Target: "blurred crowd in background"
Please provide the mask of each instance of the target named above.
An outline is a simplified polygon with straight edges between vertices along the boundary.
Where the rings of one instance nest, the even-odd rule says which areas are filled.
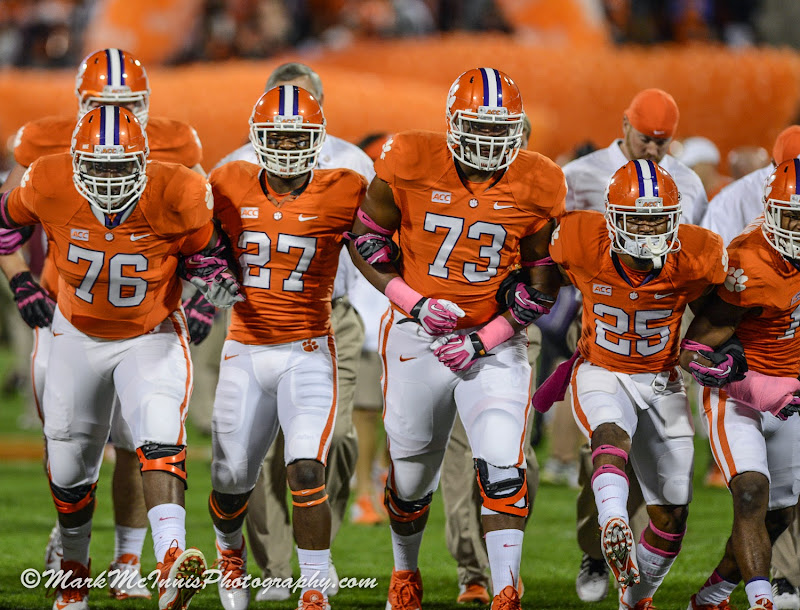
[[[654,44],[667,42],[716,41],[731,46],[762,44],[800,46],[800,29],[794,26],[800,19],[800,3],[783,0],[165,0],[155,3],[144,0],[134,3],[139,9],[148,4],[153,5],[146,28],[170,28],[178,44],[164,62],[172,64],[240,58],[264,58],[293,49],[339,48],[356,39],[406,37],[458,31],[483,31],[536,36],[537,29],[569,28],[577,16],[597,25],[616,44]],[[118,2],[114,0],[3,0],[0,4],[0,66],[37,67],[74,67],[91,45],[85,35],[97,18]],[[183,15],[177,28],[166,16]]]

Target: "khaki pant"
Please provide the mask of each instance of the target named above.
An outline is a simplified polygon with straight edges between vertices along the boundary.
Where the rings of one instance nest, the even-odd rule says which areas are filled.
[[[358,452],[357,441],[352,419],[356,375],[364,339],[363,321],[345,297],[335,300],[331,320],[336,339],[338,382],[338,402],[337,415],[326,466],[326,485],[332,516],[331,541],[335,537],[344,518],[350,491],[350,480],[355,470]],[[250,497],[246,521],[250,554],[262,570],[265,577],[284,578],[292,577],[291,562],[293,542],[289,510],[286,501],[286,470],[283,458],[283,434],[279,435],[265,459],[256,485]]]
[[[461,419],[456,417],[454,425],[442,465],[441,485],[446,521],[446,543],[449,551],[458,564],[457,568],[459,584],[464,585],[475,583],[490,589],[489,564],[480,517],[481,499],[478,488],[471,449]],[[533,506],[539,480],[539,468],[534,451],[529,442],[534,417],[529,413],[526,435],[523,442],[527,465],[527,482],[529,494],[529,505]],[[529,345],[528,354],[530,363],[535,364],[541,348],[541,332],[532,324],[528,329]]]
[[[800,503],[795,508],[793,523],[778,539],[773,547],[772,556],[772,562],[773,578],[786,578],[795,587],[800,586]]]

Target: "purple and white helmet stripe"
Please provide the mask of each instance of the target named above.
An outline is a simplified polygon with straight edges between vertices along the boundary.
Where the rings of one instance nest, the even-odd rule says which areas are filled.
[[[483,80],[483,106],[490,107],[503,107],[503,96],[501,76],[497,70],[490,68],[480,68]]]
[[[100,145],[119,145],[120,115],[119,107],[115,106],[103,106],[100,115]]]
[[[640,197],[659,197],[659,191],[655,164],[649,160],[636,159],[635,162],[637,174]]]
[[[114,48],[110,48],[105,50],[107,61],[107,86],[120,86],[125,85],[125,70],[123,53],[118,49]]]
[[[299,92],[297,86],[289,85],[282,85],[279,89],[279,116],[297,116],[299,113]]]

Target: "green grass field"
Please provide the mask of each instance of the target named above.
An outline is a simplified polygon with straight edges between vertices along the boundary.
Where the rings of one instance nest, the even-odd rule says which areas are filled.
[[[20,583],[20,573],[27,568],[42,569],[44,549],[56,515],[41,463],[31,459],[18,461],[3,460],[0,464],[0,608],[48,608],[53,604],[42,589],[27,590]],[[573,585],[581,555],[575,541],[574,516],[575,490],[545,485],[539,491],[526,534],[522,570],[525,591],[523,608],[587,608],[609,610],[618,607],[613,593],[603,602],[589,605],[579,602]],[[698,440],[695,498],[690,510],[687,536],[680,556],[654,600],[660,609],[683,609],[718,561],[731,523],[732,515],[728,491],[705,488],[699,484],[709,455],[706,443]],[[368,527],[344,524],[333,547],[333,557],[340,577],[377,578],[378,586],[370,590],[342,590],[332,601],[333,608],[361,609],[384,608],[392,561],[389,526]],[[445,547],[441,497],[435,499],[420,558],[427,610],[461,607],[454,604],[458,589],[455,566]],[[210,442],[190,430],[189,486],[187,501],[187,543],[202,549],[210,563],[215,558],[213,534],[206,507],[210,483]],[[110,464],[102,466],[91,548],[94,575],[107,568],[113,552],[113,526],[110,498]],[[21,410],[21,399],[4,399],[0,414],[0,445],[22,441],[39,442],[39,431],[17,431],[16,422]],[[110,601],[106,590],[96,589],[90,593],[90,607],[122,610],[157,607],[157,601]],[[192,609],[220,608],[215,584],[194,597]],[[150,572],[155,566],[149,535],[144,547],[143,572]],[[291,602],[251,603],[252,608],[294,609],[296,597]],[[734,595],[733,605],[742,609],[748,606],[741,586]],[[8,359],[0,357],[1,370],[6,370]]]

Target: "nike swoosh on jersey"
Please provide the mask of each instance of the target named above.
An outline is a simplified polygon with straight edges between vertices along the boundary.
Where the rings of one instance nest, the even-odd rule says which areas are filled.
[[[297,217],[300,222],[303,222],[319,218],[318,216],[305,216],[301,214]]]
[[[229,359],[237,357],[240,354],[236,354],[232,355],[226,355],[224,356],[224,360],[229,360]]]
[[[400,356],[399,359],[401,362],[405,362],[411,360],[416,359],[416,357],[406,357]]]
[[[669,293],[660,294],[658,293],[654,294],[654,298],[657,300],[659,300],[670,296],[674,293],[671,292]]]
[[[150,236],[150,234],[146,234],[140,235],[131,234],[130,236],[130,240],[133,241],[137,241],[139,240]]]
[[[496,201],[492,207],[496,210],[500,210],[504,209],[511,208],[514,206],[512,205],[501,205],[497,202]]]

